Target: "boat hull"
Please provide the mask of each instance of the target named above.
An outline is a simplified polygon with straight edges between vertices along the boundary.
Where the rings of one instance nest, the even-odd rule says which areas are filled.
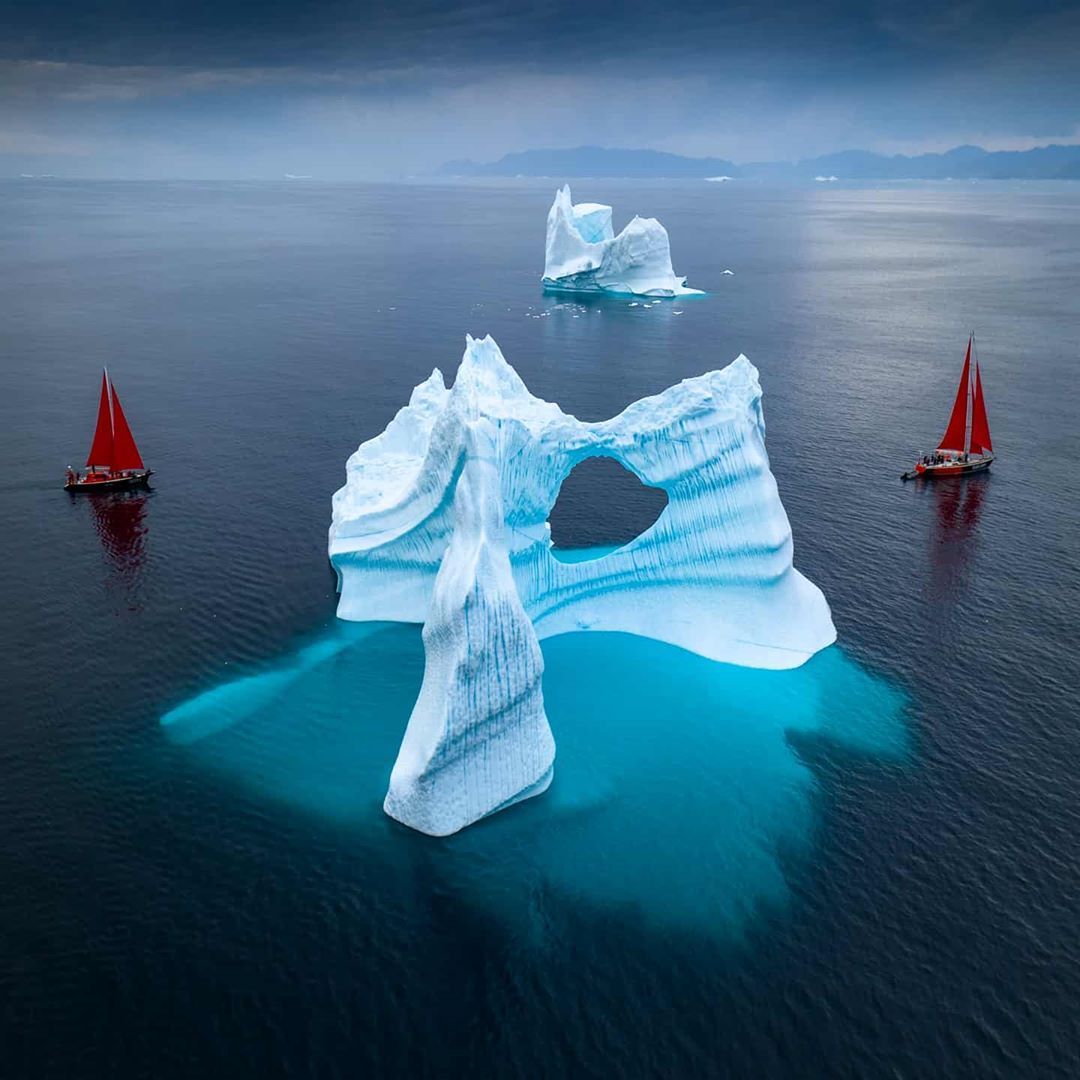
[[[152,470],[134,470],[117,476],[91,473],[68,482],[64,486],[67,491],[75,493],[79,492],[86,493],[113,491],[148,486],[149,478],[152,474]]]
[[[983,457],[965,462],[944,462],[939,464],[923,465],[918,465],[912,470],[901,474],[901,480],[918,479],[940,479],[970,475],[988,470],[994,459],[994,455],[987,455]]]

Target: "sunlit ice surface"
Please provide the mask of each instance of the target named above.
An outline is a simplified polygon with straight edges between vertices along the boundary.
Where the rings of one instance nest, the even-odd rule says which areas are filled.
[[[669,645],[625,634],[573,633],[545,640],[544,695],[557,746],[554,782],[548,792],[448,839],[426,838],[387,819],[381,810],[388,776],[424,671],[419,626],[343,623],[259,673],[222,683],[188,700],[161,718],[165,733],[206,766],[247,787],[251,792],[348,832],[360,856],[374,846],[405,873],[410,849],[440,862],[442,873],[479,906],[510,920],[529,917],[536,896],[550,889],[617,912],[631,910],[651,923],[725,939],[741,939],[756,911],[785,909],[790,900],[784,872],[788,860],[809,858],[821,819],[820,792],[813,773],[797,753],[790,736],[814,735],[857,755],[903,767],[910,753],[903,692],[863,669],[834,645],[795,670],[769,671],[716,663]]]

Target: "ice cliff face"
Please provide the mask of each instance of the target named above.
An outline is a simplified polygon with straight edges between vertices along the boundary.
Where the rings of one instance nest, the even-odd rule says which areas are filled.
[[[670,297],[701,293],[685,286],[685,278],[677,277],[672,268],[668,235],[658,220],[635,217],[616,237],[612,228],[612,207],[601,204],[572,204],[569,186],[565,186],[557,192],[548,216],[545,267],[543,281],[546,287],[563,291]]]
[[[822,592],[793,568],[790,527],[768,465],[757,373],[746,357],[635,403],[611,420],[586,424],[531,394],[490,337],[468,342],[454,385],[448,390],[436,369],[381,435],[360,446],[347,463],[347,484],[334,494],[329,550],[340,584],[340,618],[423,622],[426,663],[423,685],[394,767],[385,806],[390,815],[422,831],[443,835],[547,787],[555,750],[542,706],[540,637],[578,630],[625,631],[668,642],[716,660],[767,668],[795,668],[836,637]],[[565,564],[552,556],[547,517],[565,477],[580,460],[608,455],[668,495],[668,505],[654,524],[635,540],[601,559]]]

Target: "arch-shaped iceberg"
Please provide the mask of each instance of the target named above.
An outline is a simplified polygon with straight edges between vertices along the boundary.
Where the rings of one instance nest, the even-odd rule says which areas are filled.
[[[823,593],[793,567],[790,526],[767,461],[758,372],[745,357],[634,403],[608,422],[585,423],[531,394],[492,339],[469,339],[454,384],[448,389],[436,368],[382,434],[362,444],[347,462],[347,482],[334,496],[328,551],[339,580],[338,616],[347,619],[423,622],[426,663],[423,685],[404,737],[385,802],[386,813],[421,831],[442,836],[547,787],[552,775],[554,744],[543,708],[539,638],[576,630],[624,631],[671,643],[712,659],[761,668],[795,668],[836,638]],[[547,517],[564,478],[578,461],[608,455],[668,495],[668,505],[653,525],[630,543],[599,560],[565,564],[552,557]]]

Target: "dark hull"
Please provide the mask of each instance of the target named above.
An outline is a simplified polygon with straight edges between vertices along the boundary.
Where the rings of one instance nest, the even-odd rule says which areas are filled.
[[[918,479],[940,479],[965,476],[988,470],[994,459],[993,454],[968,462],[954,463],[945,463],[918,467],[901,475],[901,480]]]
[[[149,478],[152,473],[151,469],[129,473],[124,475],[99,479],[90,479],[86,476],[80,478],[73,482],[69,482],[64,485],[65,489],[70,492],[84,492],[88,493],[120,490],[148,486]]]

